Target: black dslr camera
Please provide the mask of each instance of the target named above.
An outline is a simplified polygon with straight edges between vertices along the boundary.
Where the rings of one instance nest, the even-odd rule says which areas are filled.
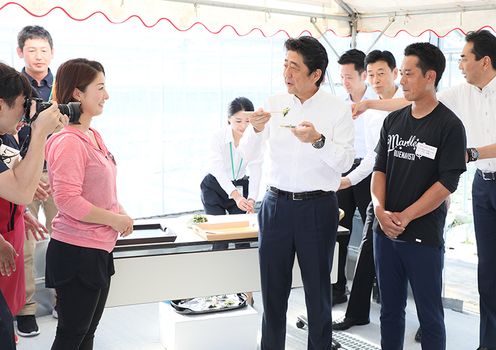
[[[43,110],[48,108],[53,104],[50,102],[45,102],[40,98],[26,98],[24,106],[25,111],[24,116],[24,121],[29,124],[33,122]],[[69,122],[73,124],[80,124],[79,120],[81,115],[81,106],[80,102],[70,102],[67,104],[59,104],[58,108],[61,113],[67,115],[69,118]],[[35,101],[36,107],[36,111],[33,117],[30,117],[30,113],[31,105],[32,101]]]

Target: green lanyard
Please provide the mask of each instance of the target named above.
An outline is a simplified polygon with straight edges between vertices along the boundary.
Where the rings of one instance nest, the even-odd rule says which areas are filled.
[[[237,178],[239,175],[240,171],[243,161],[243,160],[241,157],[236,177],[235,174],[235,170],[233,157],[232,142],[229,143],[230,148],[230,152],[231,166],[232,171],[233,181],[237,180]]]

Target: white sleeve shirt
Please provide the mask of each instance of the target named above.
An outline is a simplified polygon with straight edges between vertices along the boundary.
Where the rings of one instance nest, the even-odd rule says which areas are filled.
[[[357,158],[363,158],[359,165],[351,172],[346,176],[350,181],[352,186],[357,184],[371,174],[374,167],[375,157],[375,147],[379,139],[379,135],[385,116],[384,114],[376,110],[371,109],[364,112],[361,116],[354,120],[355,125],[357,128],[355,130],[355,135],[357,135],[358,125],[355,123],[360,120],[362,124],[359,127],[363,129],[364,145],[365,148],[360,155],[357,150]],[[361,100],[375,100],[379,98],[372,88],[367,85],[367,89]]]
[[[466,129],[467,143],[467,147],[481,147],[496,143],[496,77],[491,82],[482,89],[467,83],[462,84],[439,92],[437,96],[439,100],[454,112],[462,121]],[[496,158],[476,160],[475,164],[477,168],[484,172],[496,172]]]
[[[302,104],[296,96],[289,94],[278,95],[271,98],[267,101],[266,110],[273,112],[271,118],[262,132],[256,133],[252,126],[248,127],[241,139],[239,149],[245,158],[250,159],[259,157],[265,142],[267,147],[269,167],[267,179],[268,184],[283,190],[293,192],[301,192],[318,190],[329,191],[337,191],[340,183],[341,174],[351,167],[354,157],[353,143],[354,139],[354,131],[350,106],[335,96],[320,89],[313,96]],[[320,149],[315,149],[311,143],[303,143],[294,136],[290,129],[280,126],[284,124],[298,125],[301,121],[307,121],[313,123],[317,131],[326,137],[325,146]],[[289,107],[289,113],[285,116],[276,112],[280,111]]]
[[[346,176],[350,181],[352,185],[356,185],[372,173],[376,157],[375,148],[379,140],[381,130],[385,117],[390,113],[373,109],[369,109],[360,116],[357,120],[363,118],[364,124],[365,135],[366,153],[358,167],[357,167]],[[403,98],[403,91],[399,86],[393,98]],[[375,94],[370,93],[364,96],[363,100],[368,99],[376,99],[380,98]]]
[[[250,175],[249,184],[248,198],[256,200],[258,196],[261,174],[262,157],[258,157],[251,161],[245,161],[235,146],[231,127],[227,126],[213,133],[210,143],[208,161],[208,166],[207,171],[215,177],[221,187],[229,196],[236,188],[231,181],[243,178],[246,175]],[[232,150],[232,161],[231,158],[231,148]]]

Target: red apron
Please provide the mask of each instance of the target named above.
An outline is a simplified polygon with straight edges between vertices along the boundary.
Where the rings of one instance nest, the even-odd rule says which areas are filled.
[[[16,271],[9,276],[4,276],[0,275],[0,289],[6,301],[13,316],[14,316],[24,307],[25,301],[25,285],[24,262],[24,250],[25,228],[23,214],[25,206],[17,205],[0,198],[0,233],[6,241],[12,245],[18,255],[15,259]]]

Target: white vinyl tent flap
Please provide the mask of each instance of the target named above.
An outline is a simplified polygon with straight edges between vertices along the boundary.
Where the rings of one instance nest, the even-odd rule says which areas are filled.
[[[110,22],[119,23],[126,21],[141,21],[144,26],[172,25],[179,30],[187,30],[194,26],[201,25],[215,34],[223,30],[235,30],[237,34],[242,35],[259,32],[266,36],[271,36],[283,31],[290,36],[297,36],[306,32],[318,37],[321,32],[331,31],[340,36],[346,36],[352,33],[350,24],[354,23],[358,32],[382,31],[392,21],[385,34],[392,36],[403,30],[416,36],[427,30],[431,30],[441,37],[455,29],[460,29],[465,32],[487,26],[494,27],[496,16],[496,1],[464,0],[459,1],[441,0],[383,0],[379,1],[361,0],[207,0],[87,0],[83,1],[65,0],[26,0],[10,1],[0,0],[0,11],[7,6],[16,6],[22,8],[35,16],[44,16],[56,11],[63,11],[76,20],[83,20],[95,16],[106,16]]]

